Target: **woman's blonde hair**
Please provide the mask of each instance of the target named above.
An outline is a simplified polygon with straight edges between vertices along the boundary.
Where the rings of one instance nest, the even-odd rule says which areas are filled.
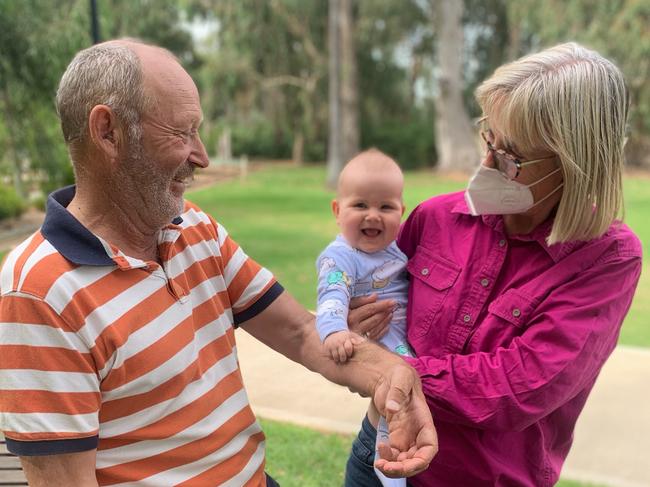
[[[578,240],[587,240],[603,235],[623,210],[622,181],[625,135],[629,102],[628,92],[621,72],[614,64],[598,54],[575,43],[565,43],[522,58],[499,68],[477,88],[475,95],[479,104],[491,123],[509,139],[515,142],[520,151],[550,151],[558,156],[564,180],[563,194],[559,204],[551,232],[547,239],[548,244]]]

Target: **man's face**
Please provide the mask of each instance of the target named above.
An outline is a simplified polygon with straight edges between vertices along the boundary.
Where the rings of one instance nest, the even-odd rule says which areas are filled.
[[[183,195],[187,185],[191,181],[193,172],[196,167],[206,167],[209,162],[205,148],[198,134],[198,128],[203,118],[197,89],[188,74],[171,58],[153,52],[158,59],[148,59],[143,56],[143,65],[145,90],[153,99],[152,105],[141,118],[141,136],[139,141],[130,139],[120,177],[130,179],[127,185],[137,190],[145,214],[152,219],[151,223],[165,224],[181,213],[183,208]]]

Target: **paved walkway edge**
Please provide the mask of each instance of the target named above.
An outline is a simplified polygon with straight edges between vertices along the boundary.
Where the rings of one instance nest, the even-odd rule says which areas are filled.
[[[624,479],[614,476],[602,475],[571,468],[564,468],[562,471],[561,478],[578,482],[592,484],[599,486],[616,487],[649,487],[644,483],[640,483]]]

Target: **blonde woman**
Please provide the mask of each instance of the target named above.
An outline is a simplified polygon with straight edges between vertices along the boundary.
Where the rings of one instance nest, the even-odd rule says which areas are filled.
[[[572,43],[554,47],[502,66],[475,91],[484,114],[481,131],[485,144],[485,156],[465,191],[432,198],[415,209],[402,228],[397,243],[409,259],[408,339],[418,358],[404,357],[419,373],[439,436],[439,452],[427,471],[409,480],[411,486],[551,486],[556,482],[572,442],[573,428],[602,366],[614,348],[641,271],[641,244],[632,231],[617,219],[622,213],[622,173],[628,98],[620,69],[597,53]],[[362,454],[374,444],[373,429],[366,421],[348,462],[346,486],[374,486],[367,464],[372,457]],[[351,313],[351,327],[362,334],[386,318],[376,302]]]

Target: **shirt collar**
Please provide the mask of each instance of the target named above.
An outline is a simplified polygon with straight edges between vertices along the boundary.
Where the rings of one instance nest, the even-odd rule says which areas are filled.
[[[534,231],[526,235],[516,235],[508,236],[508,238],[523,241],[536,241],[548,254],[552,258],[554,262],[558,262],[575,249],[585,242],[574,241],[563,243],[557,243],[549,246],[545,240],[550,234],[554,219],[549,217],[547,220],[534,229]],[[479,215],[483,223],[500,233],[505,234],[503,219],[503,215]],[[472,215],[463,197],[456,203],[452,209],[452,213],[457,213],[467,215],[473,218],[479,218]]]
[[[43,235],[67,260],[79,265],[92,265],[97,266],[114,265],[115,261],[107,252],[99,238],[79,222],[67,209],[75,194],[76,187],[72,185],[55,191],[48,196],[45,220],[41,229]],[[173,225],[178,225],[183,221],[180,216],[171,221]]]

